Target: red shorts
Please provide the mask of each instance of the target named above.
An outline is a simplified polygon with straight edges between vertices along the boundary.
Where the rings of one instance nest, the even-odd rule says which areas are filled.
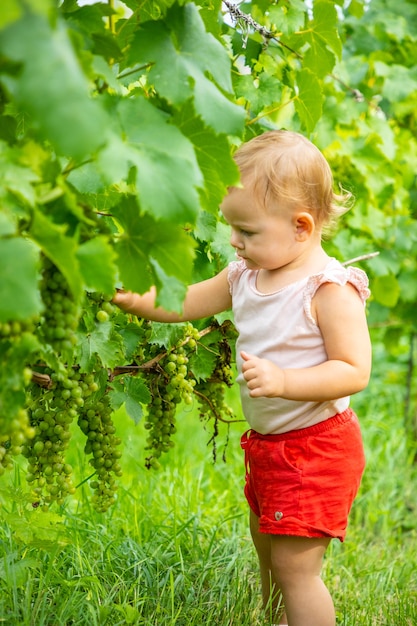
[[[241,437],[241,445],[245,452],[246,477],[245,494],[251,509],[259,518],[259,530],[264,533],[308,537],[330,537],[344,540],[351,506],[359,488],[365,465],[363,445],[358,419],[351,408],[313,426],[276,435],[262,435],[250,429]]]

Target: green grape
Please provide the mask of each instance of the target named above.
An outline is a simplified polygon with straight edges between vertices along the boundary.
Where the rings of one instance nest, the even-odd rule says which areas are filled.
[[[96,317],[97,321],[101,323],[103,323],[109,320],[109,315],[105,310],[101,309],[97,312]]]

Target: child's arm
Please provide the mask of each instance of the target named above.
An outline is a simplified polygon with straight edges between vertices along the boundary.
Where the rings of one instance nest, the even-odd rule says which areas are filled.
[[[214,315],[230,308],[232,304],[227,275],[227,268],[214,277],[190,286],[185,297],[182,314],[167,311],[155,305],[156,295],[155,287],[143,295],[130,292],[118,291],[114,296],[112,302],[125,311],[150,320],[161,322],[177,322],[195,320]]]
[[[326,283],[319,288],[312,302],[312,309],[323,337],[328,360],[314,367],[297,369],[281,369],[270,361],[243,353],[243,373],[252,397],[282,397],[288,399],[302,401],[326,401],[351,395],[364,389],[368,384],[371,368],[371,347],[364,306],[355,288],[349,284],[342,286],[332,283]]]

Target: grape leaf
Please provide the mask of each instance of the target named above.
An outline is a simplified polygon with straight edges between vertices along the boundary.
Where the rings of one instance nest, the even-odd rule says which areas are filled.
[[[133,420],[137,424],[142,419],[143,413],[142,404],[148,404],[152,398],[149,390],[144,382],[141,378],[128,375],[123,377],[123,382],[120,380],[114,380],[112,384],[113,389],[110,393],[111,403],[114,410],[118,409],[125,403],[126,412]]]
[[[150,263],[154,271],[155,283],[157,290],[156,304],[168,311],[173,311],[181,314],[183,310],[183,301],[184,301],[187,289],[187,285],[174,276],[169,276],[162,268],[156,260],[150,258]]]
[[[185,284],[189,283],[191,279],[194,254],[196,243],[180,226],[169,224],[169,229],[165,223],[156,221],[147,215],[140,215],[135,201],[131,198],[126,198],[116,207],[112,209],[114,215],[124,230],[116,245],[120,278],[125,288],[142,293],[148,290],[155,282],[155,276],[152,272],[151,262],[156,262],[169,277],[175,277]]]
[[[193,96],[196,111],[207,125],[211,126],[216,132],[238,134],[242,133],[245,116],[244,110],[227,99],[220,90],[232,93],[230,60],[224,47],[207,31],[194,3],[188,3],[183,7],[173,6],[164,22],[146,21],[133,37],[128,59],[133,64],[152,64],[148,78],[162,96],[175,105],[180,105]]]
[[[293,0],[287,3],[282,3],[277,7],[272,6],[269,11],[271,22],[276,25],[277,30],[282,32],[285,35],[289,35],[301,29],[304,25],[307,8],[303,0]]]
[[[314,128],[322,113],[322,94],[319,82],[313,73],[309,69],[304,69],[297,74],[297,81],[299,92],[295,100],[295,107],[300,118],[307,131],[311,132]]]
[[[193,374],[197,381],[204,380],[210,377],[215,367],[217,361],[218,355],[215,350],[208,349],[203,346],[199,346],[196,352],[191,354],[189,361],[189,369]]]
[[[90,371],[95,364],[97,356],[100,360],[103,366],[112,369],[120,363],[123,347],[121,337],[113,333],[113,326],[112,322],[108,321],[109,322],[97,323],[95,329],[86,334],[82,333],[78,333],[78,343],[77,348],[79,355],[79,363],[81,368],[85,371]]]
[[[100,292],[107,295],[111,295],[114,291],[114,285],[116,277],[115,253],[113,249],[109,244],[106,238],[98,236],[80,245],[76,252],[76,256],[79,260],[81,273],[84,279],[84,283],[87,288]]]
[[[42,303],[37,285],[38,254],[32,243],[21,238],[14,237],[6,239],[0,239],[0,266],[2,270],[0,285],[0,321],[4,322],[15,319],[22,320],[39,315],[42,309]]]
[[[4,197],[5,192],[9,191],[19,198],[24,200],[32,206],[35,200],[35,191],[32,184],[38,180],[38,176],[30,169],[18,163],[19,155],[18,151],[9,148],[5,142],[0,142],[0,198]]]
[[[30,116],[32,125],[38,129],[42,137],[49,140],[60,154],[78,157],[94,151],[105,142],[105,136],[108,123],[105,113],[96,100],[92,99],[89,94],[89,85],[76,56],[64,24],[59,18],[52,30],[46,16],[27,14],[21,19],[0,32],[0,50],[5,57],[22,64],[21,72],[15,77],[3,75],[3,80],[19,105]]]
[[[400,286],[395,276],[391,274],[389,275],[375,277],[372,282],[372,294],[376,301],[387,307],[393,307],[397,304],[400,294]]]
[[[118,331],[123,340],[124,348],[125,350],[126,362],[130,363],[136,354],[138,350],[138,346],[147,342],[146,334],[146,330],[142,327],[135,323],[129,323],[123,328],[118,329]]]
[[[184,324],[180,323],[179,324],[175,323],[167,324],[154,322],[152,325],[152,333],[149,342],[168,349],[176,345],[180,339],[184,336]]]
[[[3,3],[2,10],[0,13],[0,30],[4,27],[20,18],[22,14],[22,8],[20,4],[19,0],[9,0],[5,3]]]
[[[196,115],[190,105],[186,104],[178,114],[174,115],[174,120],[181,131],[193,144],[199,167],[204,177],[205,186],[201,193],[205,209],[218,215],[219,205],[227,192],[227,187],[236,184],[239,179],[238,169],[231,155],[230,146],[226,137],[214,133],[211,128],[206,127]]]
[[[30,233],[32,238],[41,248],[45,254],[59,269],[65,277],[75,299],[79,299],[83,292],[83,281],[77,256],[77,242],[73,239],[66,236],[67,225],[56,225],[46,216],[38,210],[35,210],[33,218]]]
[[[312,23],[310,44],[314,47],[324,49],[323,44],[333,51],[340,60],[342,53],[342,45],[337,28],[337,13],[333,2],[326,0],[316,0],[314,3],[313,12],[314,18]]]
[[[136,403],[141,403],[148,404],[151,400],[151,393],[146,385],[140,377],[131,376],[127,376],[125,379],[125,387],[127,395]]]
[[[125,143],[114,134],[108,146],[100,153],[98,163],[108,183],[118,183],[121,179],[126,177],[132,165],[136,167],[135,176],[138,197],[142,209],[158,218],[174,222],[194,222],[199,208],[199,198],[197,188],[203,186],[203,179],[191,142],[173,125],[168,123],[168,117],[142,97],[138,97],[134,100],[128,99],[119,100],[113,114],[119,118],[121,133],[126,139]]]

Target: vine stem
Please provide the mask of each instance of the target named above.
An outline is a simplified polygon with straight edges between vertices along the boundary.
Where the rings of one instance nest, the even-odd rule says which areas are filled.
[[[148,370],[153,368],[169,353],[166,351],[160,353],[148,361],[138,365],[132,365],[118,366],[109,372],[109,379],[111,380],[117,375],[125,373],[134,374],[140,371]],[[32,381],[41,387],[49,389],[52,387],[52,378],[47,374],[45,374],[32,370]],[[199,332],[201,338],[218,328],[212,325]],[[190,338],[186,338],[181,345],[183,346],[187,344]]]
[[[342,263],[343,266],[345,266],[361,261],[370,259],[375,257],[379,255],[379,251],[371,253],[362,255],[361,255],[348,260]]]

